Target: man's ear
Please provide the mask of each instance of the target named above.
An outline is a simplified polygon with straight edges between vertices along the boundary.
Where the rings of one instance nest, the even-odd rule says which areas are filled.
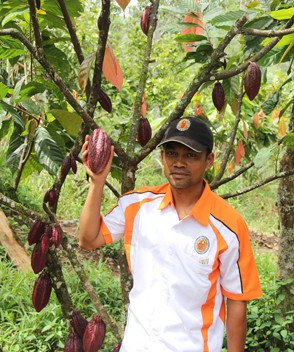
[[[210,169],[213,165],[214,161],[214,153],[209,153],[211,154],[208,154],[207,158],[207,162],[206,169]]]

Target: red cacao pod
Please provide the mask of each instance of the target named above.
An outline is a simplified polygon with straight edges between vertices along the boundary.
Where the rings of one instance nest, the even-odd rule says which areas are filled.
[[[142,13],[140,21],[140,25],[143,33],[147,36],[148,36],[148,32],[150,23],[150,17],[152,9],[152,6],[146,6]]]
[[[247,68],[244,83],[244,88],[247,95],[250,100],[253,100],[257,95],[259,91],[261,84],[261,71],[257,63],[251,61]]]
[[[139,143],[142,147],[145,146],[150,139],[152,135],[152,131],[151,126],[147,118],[142,116],[143,117],[140,117],[138,129],[137,138]]]
[[[50,188],[45,194],[43,201],[45,203],[47,203],[51,206],[49,207],[54,207],[56,203],[57,199],[57,194],[55,189],[54,188]]]
[[[35,282],[32,295],[32,301],[35,308],[37,312],[39,312],[48,304],[50,297],[52,289],[52,282],[50,276],[48,272],[42,272],[39,276]]]
[[[28,234],[28,241],[29,245],[31,245],[37,243],[41,238],[45,231],[45,223],[37,220],[32,225]]]
[[[50,244],[50,237],[51,232],[50,231],[50,227],[47,227],[43,236],[42,237],[41,241],[37,242],[35,246],[32,253],[31,258],[31,266],[35,274],[36,274],[42,271],[46,264],[48,259],[48,252]]]
[[[100,88],[98,95],[98,101],[103,109],[110,113],[112,112],[112,103],[110,97],[101,89]]]
[[[72,314],[72,325],[75,331],[79,336],[82,339],[86,328],[88,323],[88,322],[82,315],[79,310],[74,310]]]
[[[100,128],[98,128],[93,130],[93,131],[89,138],[88,149],[87,160],[87,164],[91,171],[97,174],[104,170],[106,165],[109,160],[111,152],[111,143],[109,138],[105,131]]]
[[[213,103],[217,110],[219,111],[223,108],[225,101],[225,95],[224,90],[221,83],[220,82],[216,82],[213,89],[212,93],[212,97]]]
[[[62,242],[63,235],[63,231],[59,223],[57,223],[53,226],[52,231],[52,235],[51,240],[55,247],[58,248]]]
[[[105,336],[106,330],[106,326],[104,322],[100,316],[94,316],[88,323],[83,336],[83,347],[85,352],[96,352],[99,350],[103,343]]]
[[[67,155],[64,159],[61,166],[61,174],[62,178],[65,178],[67,175],[71,167],[71,156],[69,155]]]
[[[78,335],[74,330],[71,330],[67,338],[64,349],[64,352],[84,352],[81,339]]]

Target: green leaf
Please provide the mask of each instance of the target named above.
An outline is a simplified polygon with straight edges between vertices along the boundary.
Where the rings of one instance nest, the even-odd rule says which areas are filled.
[[[267,148],[261,148],[263,149],[259,150],[255,157],[253,161],[254,161],[254,165],[258,168],[262,168],[263,166],[267,164],[271,157],[271,150]]]
[[[3,47],[0,46],[0,59],[8,59],[20,56],[21,55],[24,53],[24,50],[20,49],[7,49]]]
[[[71,112],[63,110],[55,109],[50,111],[49,111],[59,122],[62,126],[68,133],[70,135],[73,137],[77,137],[82,122],[82,118],[75,112]]]
[[[283,325],[283,321],[284,322],[281,316],[277,314],[275,314],[274,318],[276,322],[280,325]]]
[[[283,145],[289,147],[294,147],[294,134],[293,132],[288,134],[283,138],[282,143]]]
[[[193,42],[198,41],[198,42],[203,40],[207,40],[207,37],[202,35],[192,34],[186,34],[184,35],[180,35],[176,36],[175,40],[178,42],[182,43],[187,42]]]
[[[17,99],[15,99],[15,102],[18,103],[21,101],[27,100],[29,98],[36,94],[41,93],[45,91],[45,88],[43,84],[36,82],[30,82],[22,88],[21,89],[20,91]]]
[[[48,132],[44,127],[37,127],[35,135],[35,149],[38,160],[40,163],[51,175],[56,175],[57,171],[63,160],[64,156],[61,152],[58,144],[53,140],[51,136]]]
[[[9,89],[6,85],[1,82],[0,83],[0,99],[3,99],[7,94],[9,90]]]
[[[35,172],[40,173],[43,169],[42,165],[39,163],[35,153],[31,153],[30,157],[28,159],[22,172],[21,178],[22,180],[28,177],[32,177],[32,174]]]
[[[224,14],[214,17],[211,21],[212,24],[219,28],[226,27],[224,28],[230,27],[236,21],[244,14],[247,12],[240,10],[236,10],[238,11],[230,11]]]
[[[4,110],[10,113],[10,114],[14,119],[15,123],[20,126],[21,129],[23,130],[25,126],[23,121],[22,118],[14,107],[8,104],[3,101],[0,101],[0,106],[2,106],[3,110]]]
[[[277,10],[278,11],[273,11],[268,14],[275,19],[280,20],[290,19],[294,14],[294,7],[290,7],[292,8]]]

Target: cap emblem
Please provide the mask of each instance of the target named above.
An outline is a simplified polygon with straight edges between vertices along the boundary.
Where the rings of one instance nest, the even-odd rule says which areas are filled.
[[[176,127],[179,131],[184,131],[188,130],[191,124],[191,122],[187,119],[181,119],[178,123]]]
[[[201,236],[196,239],[194,246],[195,251],[199,254],[205,254],[208,250],[210,246],[210,244],[209,239],[205,236]]]

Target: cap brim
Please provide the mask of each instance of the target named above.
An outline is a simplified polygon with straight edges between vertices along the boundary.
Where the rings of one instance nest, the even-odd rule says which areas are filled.
[[[158,147],[169,142],[176,142],[182,144],[196,152],[200,152],[198,153],[205,151],[206,149],[205,147],[200,145],[199,143],[195,143],[195,141],[192,141],[189,139],[181,137],[180,138],[174,137],[173,138],[169,138],[159,143],[157,146]]]

